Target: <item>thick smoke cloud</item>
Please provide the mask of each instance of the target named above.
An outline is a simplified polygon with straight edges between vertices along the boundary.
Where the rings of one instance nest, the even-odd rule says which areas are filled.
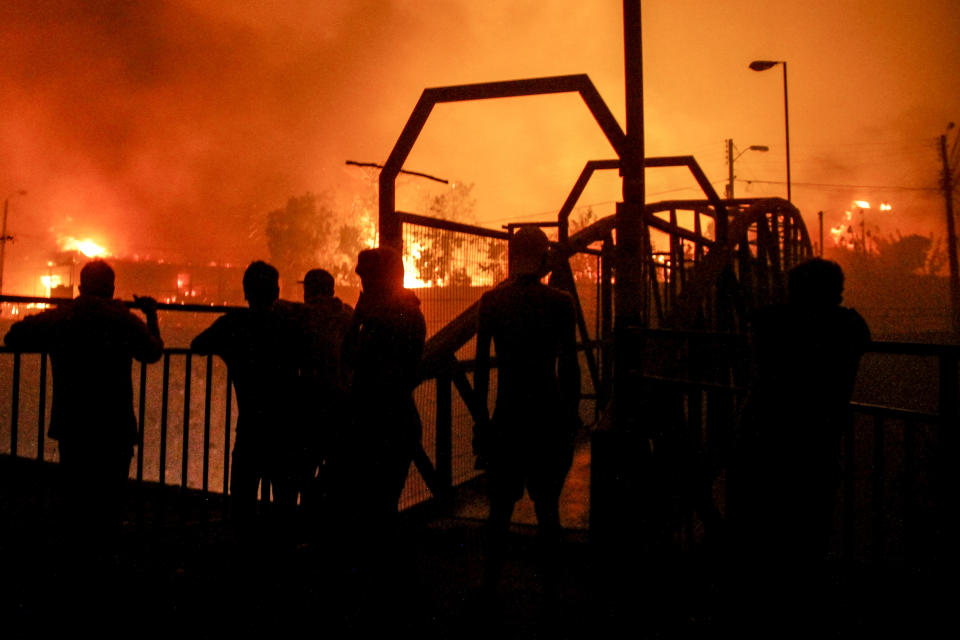
[[[341,209],[370,190],[368,176],[344,160],[383,162],[423,88],[427,86],[588,72],[617,117],[623,122],[623,69],[621,3],[568,0],[515,2],[349,0],[269,3],[191,0],[119,1],[23,1],[0,4],[0,82],[0,189],[30,192],[12,201],[11,228],[18,237],[8,253],[8,275],[21,263],[45,261],[58,235],[93,236],[119,255],[150,255],[171,260],[244,262],[267,255],[263,231],[266,212],[307,191],[329,192]],[[651,0],[643,3],[647,154],[694,154],[721,191],[726,175],[722,140],[770,145],[770,153],[743,155],[736,171],[741,179],[783,181],[782,94],[778,70],[755,75],[745,64],[756,57],[790,60],[792,176],[795,182],[936,186],[936,137],[949,119],[960,118],[960,101],[951,80],[960,60],[957,14],[948,0],[915,5],[907,2],[768,3]],[[510,220],[546,217],[561,203],[585,160],[611,157],[610,149],[575,96],[438,107],[407,167],[475,184],[478,222],[495,226]],[[901,230],[939,233],[936,193],[900,192]],[[837,216],[852,198],[877,195],[796,186],[794,199],[812,227],[818,209]],[[694,196],[689,178],[656,174],[647,179],[651,199]],[[610,212],[620,190],[615,176],[603,178],[583,196],[602,214]],[[400,190],[401,204],[414,209],[427,184],[408,180]],[[783,194],[783,185],[759,182],[737,186],[741,195]]]

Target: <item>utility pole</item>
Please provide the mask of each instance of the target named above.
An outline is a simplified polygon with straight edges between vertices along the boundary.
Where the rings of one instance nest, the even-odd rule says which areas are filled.
[[[958,262],[957,244],[953,206],[953,192],[954,188],[951,169],[947,152],[947,135],[943,133],[940,137],[940,147],[942,162],[942,187],[946,205],[949,269],[952,321],[952,326],[955,337],[960,337],[960,266]],[[953,127],[953,123],[949,123],[948,130]]]
[[[735,178],[734,169],[734,163],[739,157],[748,151],[768,152],[769,147],[764,145],[751,145],[735,156],[734,155],[735,148],[732,139],[726,139],[726,153],[728,168],[728,183],[726,186],[726,195],[727,199],[734,199],[734,182]]]
[[[4,200],[4,204],[2,226],[2,230],[0,230],[0,296],[3,292],[3,275],[5,259],[5,250],[7,242],[13,240],[13,236],[8,235],[7,230],[7,225],[9,202],[10,198],[19,195],[26,195],[26,191],[21,189],[14,192],[7,196]]]
[[[2,231],[0,231],[0,295],[2,295],[3,272],[5,257],[5,249],[8,240],[12,240],[13,236],[8,236],[7,231],[7,220],[9,197],[4,202],[3,218],[2,223]]]
[[[728,167],[728,183],[726,189],[726,199],[733,199],[734,195],[734,173],[733,164],[734,160],[733,153],[733,139],[727,139],[727,145],[726,152]]]
[[[823,212],[822,210],[818,212],[819,230],[819,257],[823,257],[824,248],[823,223]]]

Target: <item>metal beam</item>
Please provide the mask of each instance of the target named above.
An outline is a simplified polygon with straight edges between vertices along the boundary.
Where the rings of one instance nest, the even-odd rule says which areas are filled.
[[[579,93],[584,102],[617,154],[622,157],[627,147],[625,134],[587,75],[570,75],[430,88],[424,90],[391,152],[379,177],[379,215],[380,245],[401,249],[402,237],[402,225],[395,209],[395,181],[435,105],[441,103],[575,92]]]

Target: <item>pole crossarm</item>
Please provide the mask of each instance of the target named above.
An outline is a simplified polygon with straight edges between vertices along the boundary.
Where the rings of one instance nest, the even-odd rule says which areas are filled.
[[[382,245],[399,248],[402,234],[399,220],[395,212],[395,181],[436,104],[453,102],[578,92],[618,156],[622,157],[627,151],[626,135],[588,76],[584,74],[568,75],[429,88],[424,90],[395,144],[379,176],[379,223]]]

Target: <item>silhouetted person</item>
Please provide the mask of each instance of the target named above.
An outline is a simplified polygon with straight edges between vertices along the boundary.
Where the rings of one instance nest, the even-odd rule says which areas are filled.
[[[246,539],[252,532],[257,515],[258,487],[269,485],[273,491],[271,535],[289,536],[296,496],[294,479],[297,450],[303,436],[299,421],[299,373],[304,350],[304,339],[299,322],[288,306],[278,303],[279,275],[274,267],[262,261],[254,261],[246,270],[243,277],[243,290],[250,309],[229,311],[191,341],[191,349],[199,353],[219,355],[226,363],[237,394],[238,412],[235,444],[233,449],[230,482],[232,516],[239,534]]]
[[[860,359],[871,338],[864,319],[854,310],[842,306],[843,270],[834,262],[814,258],[793,268],[788,274],[789,302],[756,310],[751,323],[753,379],[737,435],[734,456],[728,475],[728,519],[748,567],[762,571],[759,580],[776,579],[800,590],[819,568],[828,550],[836,494],[839,486],[841,439],[851,418],[849,407]]]
[[[522,497],[525,486],[533,502],[539,526],[540,548],[548,585],[554,580],[560,541],[559,497],[572,461],[574,436],[579,425],[580,372],[576,354],[575,309],[571,295],[542,284],[540,279],[545,273],[549,242],[540,229],[524,226],[511,238],[509,248],[510,278],[506,283],[484,294],[480,299],[476,362],[476,389],[481,411],[485,411],[489,383],[490,345],[492,339],[497,359],[497,382],[496,405],[490,423],[477,423],[473,443],[479,466],[487,470],[490,511],[488,526],[490,538],[485,583],[490,592],[496,589],[503,560],[505,539],[516,501]]]
[[[392,249],[383,247],[359,252],[355,271],[361,278],[362,289],[343,347],[343,361],[351,377],[348,400],[349,420],[332,458],[334,483],[331,496],[340,527],[342,558],[360,591],[354,600],[378,610],[362,617],[389,625],[390,616],[381,608],[399,607],[409,585],[399,582],[402,571],[396,564],[407,559],[408,554],[400,551],[400,531],[398,527],[398,505],[412,460],[421,441],[421,425],[412,394],[419,381],[418,371],[426,333],[425,323],[418,298],[403,287],[403,265],[400,255]]]
[[[418,371],[426,333],[425,323],[417,296],[403,288],[403,265],[400,255],[391,249],[383,247],[360,251],[355,271],[361,278],[362,289],[343,347],[343,360],[351,376],[348,405],[352,424],[344,438],[350,460],[359,466],[351,476],[355,482],[354,489],[362,502],[356,507],[364,510],[372,521],[387,525],[394,519],[412,458],[421,438],[421,425],[412,394],[419,381]]]
[[[137,423],[133,409],[132,359],[150,363],[161,358],[163,346],[158,327],[156,301],[152,298],[135,296],[134,306],[146,315],[146,323],[130,312],[122,301],[113,299],[115,272],[105,261],[97,260],[85,264],[80,273],[79,295],[74,301],[23,319],[12,326],[4,339],[11,349],[49,352],[53,369],[53,400],[49,436],[58,442],[65,522],[64,533],[75,538],[80,554],[110,551],[122,524],[122,498],[137,437]]]
[[[307,343],[306,357],[301,374],[305,434],[304,451],[297,479],[302,505],[313,513],[327,488],[328,475],[327,460],[332,446],[337,439],[336,430],[342,429],[347,416],[344,409],[346,401],[346,376],[341,359],[343,342],[351,321],[353,309],[334,295],[335,280],[325,269],[312,269],[304,276],[304,304],[301,310],[301,319]]]

